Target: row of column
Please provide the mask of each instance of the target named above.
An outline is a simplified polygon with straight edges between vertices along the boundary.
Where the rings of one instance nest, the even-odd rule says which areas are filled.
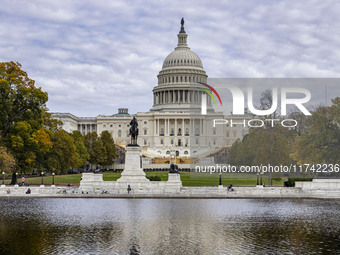
[[[203,91],[182,90],[166,90],[164,91],[155,92],[154,95],[154,105],[164,104],[179,103],[200,104]],[[208,103],[210,106],[211,102],[211,98],[207,97]]]
[[[96,124],[78,124],[78,132],[79,130],[82,134],[86,134],[91,132],[95,132],[97,131]]]
[[[186,76],[167,76],[165,77],[159,77],[159,81],[158,82],[159,84],[174,83],[181,83],[186,82],[184,83],[189,83],[194,82],[192,83],[199,82],[206,82],[206,80],[204,77]]]
[[[203,135],[204,120],[199,118],[197,119],[190,119],[178,118],[174,119],[169,118],[167,119],[155,119],[154,122],[154,134],[158,136],[162,135],[166,136],[170,136],[170,124],[172,120],[174,120],[174,136],[178,136],[179,130],[180,127],[181,129],[181,136],[185,136],[186,134],[186,128],[189,128],[189,135]],[[186,127],[185,122],[187,120],[189,121],[189,126],[187,125]],[[177,124],[179,120],[181,120],[181,124]],[[161,132],[163,127],[164,129],[164,133]],[[165,122],[162,125],[161,122]]]

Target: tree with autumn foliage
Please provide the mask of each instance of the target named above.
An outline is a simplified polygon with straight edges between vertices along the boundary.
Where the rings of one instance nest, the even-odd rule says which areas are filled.
[[[26,72],[21,69],[21,63],[11,62],[4,62],[0,63],[0,144],[8,149],[16,159],[17,165],[17,171],[26,173],[31,171],[35,168],[39,166],[40,161],[51,148],[52,144],[50,138],[50,133],[47,129],[51,129],[56,127],[58,123],[52,119],[49,113],[47,113],[46,103],[48,99],[48,94],[35,86],[35,81],[29,78]]]
[[[12,172],[15,168],[16,164],[15,159],[8,151],[5,147],[0,147],[0,171],[3,172],[8,173]]]

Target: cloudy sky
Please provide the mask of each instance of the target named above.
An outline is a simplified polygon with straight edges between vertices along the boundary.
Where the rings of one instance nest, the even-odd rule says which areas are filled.
[[[207,74],[212,78],[257,77],[327,77],[340,78],[340,2],[336,0],[280,1],[251,1],[247,0],[231,1],[175,1],[85,0],[62,1],[50,0],[0,0],[0,61],[19,61],[36,84],[49,94],[48,108],[53,112],[69,112],[78,116],[93,116],[116,113],[118,107],[127,107],[131,113],[149,110],[152,106],[152,89],[157,83],[156,77],[162,66],[163,59],[176,47],[181,17],[186,19],[185,29],[188,34],[189,47],[200,56]],[[340,87],[334,90],[331,94],[340,96]]]

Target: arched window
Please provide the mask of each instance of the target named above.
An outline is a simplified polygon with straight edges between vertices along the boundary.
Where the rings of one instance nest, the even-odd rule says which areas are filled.
[[[188,155],[188,151],[184,151],[184,155]]]
[[[178,77],[176,77],[176,82],[178,82]]]

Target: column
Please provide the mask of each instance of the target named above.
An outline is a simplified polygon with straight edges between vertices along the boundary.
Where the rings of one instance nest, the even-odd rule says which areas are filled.
[[[157,119],[158,126],[157,130],[158,129],[157,131],[159,135],[160,133],[160,121],[161,120]]]
[[[168,135],[167,134],[167,119],[164,119],[164,136]]]
[[[185,134],[184,120],[184,117],[182,120],[182,136],[186,135]]]
[[[156,129],[156,119],[154,119],[154,130],[153,131],[155,136],[157,134]]]
[[[174,136],[177,136],[178,131],[177,128],[177,119],[175,119],[175,131]]]
[[[168,119],[168,128],[167,131],[169,137],[170,135],[170,119]]]

